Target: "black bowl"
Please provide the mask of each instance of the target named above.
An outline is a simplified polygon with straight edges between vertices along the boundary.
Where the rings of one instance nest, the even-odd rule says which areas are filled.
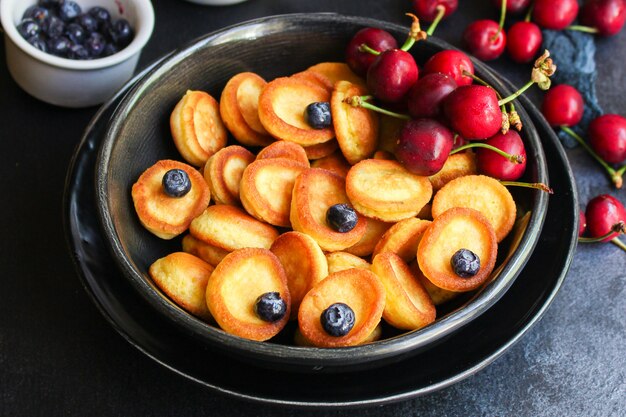
[[[529,258],[539,237],[547,209],[547,193],[529,189],[512,189],[520,214],[513,233],[500,244],[498,263],[492,280],[479,290],[459,298],[457,302],[440,311],[436,322],[420,330],[400,334],[389,331],[385,339],[361,346],[329,349],[293,346],[289,334],[268,342],[256,342],[233,336],[187,313],[165,296],[147,275],[148,266],[157,259],[180,249],[180,240],[162,241],[142,228],[135,213],[130,193],[131,187],[142,172],[158,160],[168,158],[182,160],[173,144],[169,128],[169,114],[187,89],[203,90],[218,98],[227,80],[237,72],[252,71],[267,79],[289,75],[322,61],[341,61],[349,39],[361,28],[372,26],[386,29],[400,41],[405,38],[408,28],[371,19],[322,13],[274,16],[239,24],[205,36],[170,55],[144,76],[125,97],[113,114],[96,163],[96,192],[100,218],[114,258],[132,285],[158,312],[207,345],[259,365],[299,371],[325,371],[338,372],[378,366],[401,359],[431,347],[479,316],[494,304],[509,288]],[[523,181],[548,183],[546,161],[537,131],[521,105],[516,104],[525,128],[522,134],[529,160]],[[411,51],[420,65],[435,52],[454,47],[435,38],[415,44]],[[474,61],[476,73],[505,96],[511,91],[486,71],[484,64]]]

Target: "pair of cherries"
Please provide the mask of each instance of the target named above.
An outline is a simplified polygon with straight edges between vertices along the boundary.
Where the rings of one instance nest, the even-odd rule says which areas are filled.
[[[610,242],[626,251],[626,246],[618,237],[626,232],[626,209],[622,203],[616,198],[608,194],[602,194],[591,199],[588,203],[585,211],[580,210],[579,237],[579,241],[586,243],[595,242]]]
[[[584,107],[584,102],[579,90],[565,83],[554,87],[544,96],[541,108],[542,113],[546,119],[552,126],[560,128],[574,138],[582,146],[602,165],[609,175],[617,188],[622,188],[622,176],[626,169],[626,118],[617,114],[606,114],[599,116],[592,120],[587,129],[588,142],[570,128],[579,123],[583,117]],[[619,164],[623,164],[619,169],[613,167]]]

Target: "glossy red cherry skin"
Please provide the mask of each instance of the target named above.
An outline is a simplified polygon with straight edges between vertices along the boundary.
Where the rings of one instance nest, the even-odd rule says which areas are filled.
[[[480,85],[468,85],[459,87],[447,96],[443,102],[443,111],[446,119],[453,130],[466,139],[486,139],[495,135],[500,130],[502,122],[502,114],[499,106],[497,97],[494,89]]]
[[[483,148],[476,148],[476,154],[477,166],[480,173],[505,181],[514,181],[518,179],[523,175],[526,168],[526,153],[524,144],[519,134],[515,130],[510,130],[505,134],[499,133],[493,136],[484,142],[512,155],[521,155],[523,158],[523,162],[518,164],[510,161],[506,158],[489,149]]]
[[[377,57],[368,70],[366,80],[368,89],[373,96],[385,102],[398,102],[403,98],[418,78],[418,68],[412,55],[405,51],[398,49],[391,49],[383,52]]]
[[[542,34],[540,28],[535,24],[531,22],[520,21],[513,24],[509,29],[507,33],[507,40],[506,49],[509,56],[512,60],[518,63],[528,63],[535,59],[542,43]]]
[[[596,118],[589,124],[588,131],[588,137],[589,143],[596,153],[604,160],[609,163],[616,164],[623,163],[626,159],[626,118],[616,114],[605,114]]]
[[[415,174],[425,176],[429,176],[439,172],[445,163],[453,146],[454,140],[454,135],[448,128],[438,121],[431,119],[412,119],[406,123],[400,132],[397,147],[395,153],[397,159],[407,170]]]
[[[587,234],[591,237],[600,237],[610,232],[613,225],[621,221],[626,222],[626,210],[621,202],[613,196],[607,194],[603,194],[593,198],[588,202],[585,214],[587,225]],[[618,233],[614,233],[601,241],[606,242],[619,235]]]
[[[617,34],[622,28],[626,20],[626,1],[622,0],[592,0],[585,2],[581,10],[580,19],[582,24],[596,28],[601,36],[611,36]]]
[[[483,19],[475,21],[468,25],[463,34],[463,40],[470,53],[482,60],[487,61],[496,59],[504,52],[506,44],[506,36],[504,30],[502,30],[497,22],[487,19]]]
[[[527,9],[531,2],[531,0],[507,0],[506,8],[507,14],[518,14],[522,12]],[[500,10],[502,4],[502,0],[493,0],[492,3]]]
[[[346,62],[351,69],[358,75],[365,76],[366,72],[377,56],[368,52],[364,52],[359,49],[362,44],[365,44],[376,51],[381,52],[390,49],[398,48],[397,41],[391,34],[384,30],[376,28],[368,27],[358,31],[350,41],[346,47],[345,58]]]
[[[555,126],[566,126],[570,127],[579,123],[582,118],[584,109],[584,103],[581,95],[576,88],[566,84],[561,84],[552,87],[548,90],[543,99],[541,107],[541,111],[544,116],[550,125]]]
[[[417,17],[422,21],[427,22],[432,22],[438,14],[437,6],[442,5],[445,11],[442,19],[446,18],[451,14],[455,12],[458,7],[458,0],[413,0],[413,8]]]
[[[581,237],[586,233],[587,226],[585,212],[581,209],[579,209],[579,231],[578,236]]]
[[[542,28],[557,30],[563,30],[573,22],[578,14],[579,6],[577,0],[535,0],[535,1],[532,13],[532,20]]]
[[[446,74],[453,78],[458,86],[468,85],[472,84],[473,80],[471,77],[462,74],[464,70],[471,74],[474,74],[474,67],[470,58],[463,52],[455,50],[443,50],[431,56],[424,65],[423,70],[424,74],[439,72]]]
[[[439,72],[427,74],[421,78],[410,88],[407,98],[408,112],[414,118],[438,118],[441,114],[441,103],[449,94],[457,88],[456,82],[449,76]]]

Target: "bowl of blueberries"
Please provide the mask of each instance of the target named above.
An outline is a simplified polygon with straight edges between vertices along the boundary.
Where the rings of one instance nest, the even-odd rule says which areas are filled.
[[[45,102],[63,107],[80,108],[100,104],[109,98],[133,76],[142,48],[148,43],[154,27],[154,11],[150,0],[3,0],[0,4],[0,17],[5,36],[5,50],[8,69],[15,82],[29,94]]]

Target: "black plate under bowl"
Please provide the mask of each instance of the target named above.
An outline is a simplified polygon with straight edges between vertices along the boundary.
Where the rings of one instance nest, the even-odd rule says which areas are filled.
[[[301,71],[318,62],[342,60],[345,46],[351,37],[361,28],[371,26],[384,28],[399,39],[406,37],[408,28],[370,19],[329,14],[296,14],[264,18],[244,23],[210,34],[175,52],[137,81],[112,114],[110,125],[102,131],[104,136],[96,166],[97,207],[104,229],[105,240],[112,251],[113,257],[131,284],[158,313],[206,345],[257,363],[300,371],[343,371],[376,366],[414,354],[437,343],[484,313],[506,292],[528,260],[539,237],[547,208],[547,195],[534,189],[513,190],[519,212],[528,214],[515,236],[500,245],[499,266],[493,274],[493,280],[459,306],[425,328],[356,347],[328,349],[294,346],[278,340],[268,343],[247,340],[229,334],[185,312],[166,297],[149,278],[147,271],[151,263],[169,253],[180,250],[180,240],[167,242],[154,237],[142,227],[136,216],[130,194],[131,186],[143,171],[160,159],[181,159],[174,147],[169,128],[169,114],[187,89],[207,91],[217,98],[230,77],[241,71],[256,72],[268,80]],[[522,104],[517,109],[524,123],[523,136],[528,156],[528,163],[524,180],[530,182],[548,182],[546,163],[539,136]],[[454,47],[439,40],[432,38],[415,45],[412,51],[418,63],[423,64],[433,53]],[[475,72],[505,96],[511,91],[483,64],[475,62]]]
[[[467,326],[443,340],[438,346],[424,350],[407,359],[372,370],[344,373],[330,377],[324,374],[306,374],[269,370],[236,360],[219,350],[211,349],[154,310],[134,289],[112,258],[96,212],[96,200],[93,187],[97,150],[102,140],[110,115],[119,103],[119,96],[101,108],[88,127],[75,153],[67,175],[64,199],[64,225],[68,244],[80,279],[87,293],[105,318],[128,342],[163,366],[214,391],[240,399],[280,405],[323,408],[370,406],[403,400],[430,393],[460,381],[484,368],[522,338],[544,315],[564,281],[576,247],[578,226],[578,205],[572,173],[561,145],[539,112],[526,99],[522,98],[543,139],[554,194],[550,198],[546,222],[534,252],[507,293],[487,311]],[[271,379],[273,384],[262,384],[257,381]]]

